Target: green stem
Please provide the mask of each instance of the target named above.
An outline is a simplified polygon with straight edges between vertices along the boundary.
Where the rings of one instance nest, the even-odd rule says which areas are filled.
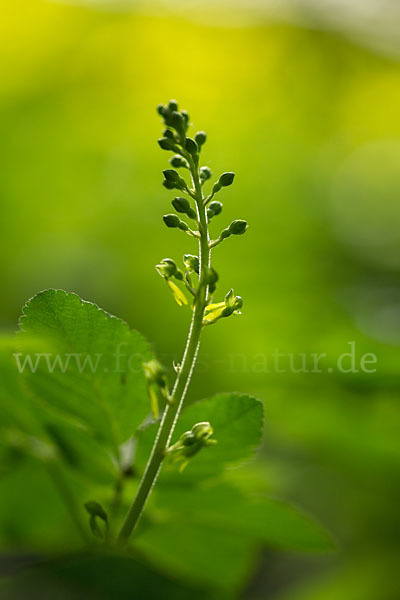
[[[179,417],[196,362],[203,325],[203,319],[207,298],[207,269],[210,263],[209,235],[208,230],[206,212],[199,174],[198,164],[188,155],[187,159],[189,163],[194,189],[194,193],[197,211],[200,236],[199,241],[199,260],[200,264],[199,285],[185,350],[179,371],[176,378],[171,397],[171,403],[167,405],[144,473],[135,497],[120,531],[117,542],[121,545],[125,545],[136,526],[159,473],[162,463],[177,421]]]

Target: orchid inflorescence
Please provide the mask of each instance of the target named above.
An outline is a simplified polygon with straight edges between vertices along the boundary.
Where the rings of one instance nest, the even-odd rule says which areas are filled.
[[[195,226],[189,224],[174,213],[164,215],[163,220],[167,227],[179,229],[192,237],[200,238],[203,232],[197,204],[199,200],[194,184],[194,173],[198,176],[202,187],[212,178],[210,167],[199,165],[201,150],[207,139],[205,131],[198,131],[193,138],[186,136],[190,124],[189,115],[185,110],[178,111],[178,103],[172,99],[167,105],[159,105],[157,109],[163,120],[166,127],[162,138],[157,141],[162,149],[174,152],[174,156],[169,161],[173,168],[164,170],[164,187],[169,190],[177,189],[187,196],[176,196],[171,202],[176,212],[194,222]],[[158,273],[164,278],[176,301],[180,306],[190,304],[186,292],[193,296],[192,306],[196,304],[199,276],[199,257],[187,254],[183,258],[184,270],[181,270],[172,258],[164,258],[156,266]],[[243,302],[240,296],[235,296],[233,290],[229,291],[222,302],[213,302],[211,296],[215,292],[218,275],[214,269],[209,266],[206,275],[208,287],[207,302],[204,313],[203,325],[213,324],[221,318],[240,313]],[[201,194],[201,200],[206,209],[206,224],[207,228],[212,219],[222,213],[223,203],[213,199],[216,194],[233,183],[235,175],[233,172],[224,172],[213,185],[208,195]],[[235,220],[223,230],[215,240],[208,240],[209,249],[213,248],[232,235],[243,235],[247,228],[247,222],[243,220]],[[182,169],[189,172],[191,179],[190,183],[175,169]]]

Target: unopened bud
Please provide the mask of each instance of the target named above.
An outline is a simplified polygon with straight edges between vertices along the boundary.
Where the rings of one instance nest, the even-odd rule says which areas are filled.
[[[178,226],[178,228],[184,231],[188,231],[189,229],[189,227],[184,221],[180,220],[180,222]]]
[[[208,285],[210,294],[213,294],[216,288],[216,284],[219,278],[218,273],[211,267],[207,267],[206,270],[206,282]]]
[[[231,172],[225,172],[220,176],[219,181],[218,181],[221,186],[224,187],[228,186],[232,184],[235,176],[235,173]]]
[[[235,220],[230,224],[229,228],[229,232],[234,235],[240,235],[244,234],[247,228],[247,222],[244,220]]]
[[[146,379],[148,383],[155,383],[163,388],[167,385],[166,370],[164,366],[155,359],[150,361],[143,364],[143,368]]]
[[[185,159],[182,157],[178,155],[174,155],[169,161],[172,166],[176,168],[186,168],[189,166],[188,165]]]
[[[181,221],[177,215],[173,214],[168,214],[163,216],[163,220],[166,226],[170,228],[175,228],[179,227]]]
[[[198,147],[196,142],[191,138],[187,138],[185,143],[185,147],[188,152],[193,156],[195,157],[197,155],[198,151]]]
[[[184,120],[182,116],[179,112],[173,111],[170,118],[169,123],[175,130],[181,134],[184,134],[185,128]]]
[[[229,228],[227,228],[223,230],[220,235],[220,239],[223,240],[227,238],[231,235]]]
[[[187,231],[190,227],[175,214],[168,214],[163,216],[163,220],[167,227],[172,228],[178,228],[184,231]]]
[[[178,213],[182,213],[187,214],[188,217],[192,219],[196,219],[196,213],[190,205],[188,199],[180,197],[176,197],[172,202],[173,205],[175,209]]]
[[[195,134],[194,138],[199,148],[206,142],[207,137],[205,132],[204,131],[200,131]]]
[[[208,207],[208,211],[211,211],[212,215],[210,216],[214,216],[220,214],[222,210],[223,206],[222,202],[214,201],[210,203]]]
[[[165,180],[164,182],[163,180],[163,185],[166,189],[171,190],[176,189],[176,184],[173,182]]]
[[[147,384],[147,388],[150,399],[151,407],[154,419],[157,419],[159,414],[159,398],[165,396],[166,392],[168,395],[168,383],[166,375],[166,369],[156,360],[152,360],[143,364],[143,368]]]
[[[178,109],[178,104],[176,100],[172,99],[171,99],[168,104],[168,107],[171,112],[179,110]]]
[[[182,109],[181,114],[184,120],[186,128],[188,127],[189,121],[189,115],[187,111]]]
[[[97,537],[102,538],[107,538],[109,526],[107,514],[103,508],[100,504],[94,501],[89,501],[84,504],[85,509],[89,513],[90,517],[90,521],[89,522],[92,533]],[[104,523],[104,531],[100,528],[98,524],[97,519],[101,519]]]
[[[179,180],[180,178],[178,172],[172,169],[167,169],[163,171],[163,174],[166,180],[175,182]]]
[[[186,182],[175,170],[171,169],[167,169],[163,171],[165,179],[163,183],[164,187],[168,189],[179,189],[181,190],[186,188]]]
[[[169,129],[165,129],[163,132],[163,136],[170,139],[175,141],[175,138],[173,132]]]
[[[212,174],[212,172],[210,168],[206,166],[204,166],[200,168],[200,178],[204,181],[205,181],[211,178]]]
[[[176,146],[175,141],[169,138],[165,137],[164,137],[158,140],[158,142],[159,146],[164,150],[174,150]]]

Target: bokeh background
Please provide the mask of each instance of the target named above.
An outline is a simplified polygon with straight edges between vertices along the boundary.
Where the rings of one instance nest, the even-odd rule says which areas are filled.
[[[400,450],[399,446],[400,332],[400,11],[397,2],[288,1],[236,3],[176,2],[46,2],[18,0],[4,4],[0,24],[0,195],[0,282],[0,324],[3,331],[13,331],[23,303],[38,291],[49,287],[70,290],[125,319],[152,341],[159,358],[168,364],[182,352],[190,314],[175,304],[153,267],[165,255],[177,259],[195,249],[190,239],[164,227],[160,216],[169,211],[172,194],[160,186],[168,156],[156,146],[162,128],[154,106],[175,97],[190,113],[193,127],[209,133],[203,160],[217,174],[228,169],[238,173],[233,187],[221,193],[225,211],[214,226],[216,233],[234,218],[247,218],[250,227],[245,237],[228,240],[215,250],[215,267],[219,271],[221,295],[231,287],[244,298],[243,316],[221,322],[205,331],[200,364],[189,395],[191,401],[219,391],[246,391],[265,401],[267,429],[257,474],[273,496],[285,498],[313,513],[332,531],[339,544],[338,554],[322,557],[265,553],[242,596],[252,600],[394,600],[398,597],[396,563],[399,553]],[[293,355],[297,369],[305,352],[308,371],[312,369],[311,353],[327,353],[319,373],[289,373],[287,358],[282,361],[284,372],[277,372],[272,357],[274,351]],[[353,341],[358,372],[342,373],[337,368],[337,358],[349,349]],[[365,352],[377,355],[376,372],[367,374],[358,367]],[[13,496],[12,483],[1,494]]]

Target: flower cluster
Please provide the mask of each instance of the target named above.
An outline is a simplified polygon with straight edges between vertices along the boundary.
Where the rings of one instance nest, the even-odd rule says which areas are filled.
[[[194,425],[191,430],[182,434],[177,442],[169,447],[166,452],[166,455],[170,457],[172,462],[178,462],[182,461],[180,468],[180,472],[186,467],[190,459],[200,451],[204,447],[214,445],[218,442],[214,439],[210,439],[214,432],[209,422],[201,422]]]
[[[162,138],[157,141],[162,149],[175,152],[169,162],[173,168],[163,170],[164,179],[163,184],[167,190],[177,189],[187,196],[175,196],[171,203],[177,214],[171,213],[162,216],[167,227],[178,229],[195,238],[201,238],[201,227],[198,204],[199,200],[205,208],[207,224],[215,217],[221,214],[224,203],[213,199],[216,194],[233,183],[235,175],[232,171],[223,173],[213,185],[209,194],[198,197],[194,183],[194,172],[197,176],[202,187],[213,177],[210,167],[199,165],[201,150],[207,139],[207,134],[203,131],[197,132],[192,138],[187,135],[190,123],[189,115],[186,110],[178,111],[178,103],[172,99],[167,105],[159,105],[157,110],[163,120],[165,127]],[[164,257],[156,267],[158,273],[164,278],[176,301],[181,306],[190,304],[186,292],[193,296],[192,307],[195,303],[198,288],[199,266],[199,257],[186,254],[183,259],[184,271],[180,270],[172,259]],[[233,295],[233,291],[228,292],[223,302],[212,303],[211,295],[215,292],[218,276],[215,270],[209,267],[206,274],[208,286],[209,303],[205,309],[204,325],[214,323],[220,318],[239,313],[242,303],[241,297]],[[228,227],[224,228],[216,239],[208,242],[211,249],[232,235],[243,235],[247,228],[247,222],[243,220],[234,220]],[[194,229],[178,215],[184,215],[196,224]],[[190,176],[189,182],[175,169],[183,169],[183,173],[188,172]]]
[[[165,128],[158,142],[162,149],[174,153],[170,160],[170,168],[163,170],[163,186],[168,190],[177,190],[179,194],[170,201],[175,212],[163,215],[163,221],[168,228],[180,230],[198,241],[200,255],[188,254],[183,255],[183,265],[179,266],[172,258],[163,258],[156,266],[157,272],[164,280],[179,306],[191,305],[199,336],[201,329],[233,314],[239,314],[243,303],[242,298],[235,295],[231,288],[222,301],[214,301],[219,275],[210,263],[211,250],[229,237],[244,234],[247,228],[247,222],[239,219],[235,220],[222,230],[218,237],[210,240],[209,227],[211,222],[223,213],[223,202],[214,197],[233,184],[235,177],[234,172],[224,172],[212,183],[213,173],[209,167],[200,163],[202,149],[207,140],[207,134],[203,131],[199,131],[192,137],[188,136],[190,121],[188,113],[184,110],[179,111],[176,100],[172,100],[167,104],[158,106],[157,110],[163,120]],[[183,469],[190,457],[194,455],[203,447],[215,443],[210,437],[214,431],[209,423],[198,423],[167,451],[174,461],[183,461]],[[154,360],[144,365],[151,405],[154,418],[158,418],[160,402],[173,405],[174,390],[169,396],[166,374],[161,365]],[[179,376],[182,366],[178,365],[175,369]]]

